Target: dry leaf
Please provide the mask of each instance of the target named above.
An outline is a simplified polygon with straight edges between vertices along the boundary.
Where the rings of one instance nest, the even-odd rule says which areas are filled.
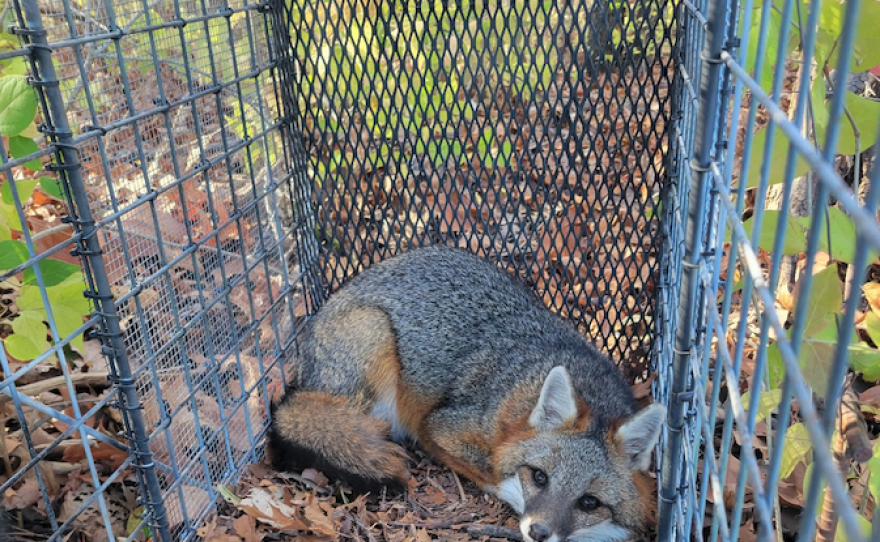
[[[260,521],[281,529],[298,530],[302,531],[309,530],[309,526],[295,517],[297,510],[276,498],[267,490],[260,488],[253,488],[247,498],[243,499],[237,506],[242,511]]]
[[[314,469],[309,468],[303,471],[301,475],[304,479],[310,480],[320,487],[326,487],[329,482],[328,478],[321,473]]]
[[[873,311],[878,314],[880,314],[880,283],[870,282],[862,286],[866,298]]]
[[[309,529],[316,534],[322,534],[332,536],[336,534],[336,529],[333,521],[327,514],[327,512],[315,503],[310,503],[304,509],[304,515],[309,524]]]
[[[40,499],[40,491],[39,484],[34,475],[28,475],[23,482],[17,489],[9,488],[4,493],[5,500],[9,507],[16,509],[22,509],[37,503]]]
[[[258,542],[263,539],[263,534],[258,534],[256,530],[256,520],[251,516],[247,515],[243,515],[233,520],[232,526],[236,533],[247,542]]]

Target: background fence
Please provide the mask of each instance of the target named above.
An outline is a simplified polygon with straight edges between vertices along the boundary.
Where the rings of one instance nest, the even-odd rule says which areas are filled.
[[[880,128],[877,97],[875,31],[866,27],[877,22],[880,8],[878,2],[683,2],[680,25],[684,44],[685,111],[678,136],[688,164],[679,170],[690,189],[677,201],[686,215],[679,314],[673,351],[661,353],[660,367],[668,369],[658,392],[671,402],[669,426],[662,469],[660,539],[761,540],[877,540],[880,528],[871,533],[880,464],[871,458],[875,419],[869,403],[878,376],[875,325],[876,258],[880,234],[876,217],[879,175],[871,149]]]
[[[3,5],[0,39],[0,337],[0,417],[0,491],[18,520],[42,537],[191,539],[220,496],[218,489],[258,456],[270,402],[280,394],[298,327],[344,279],[383,258],[413,246],[442,243],[468,248],[517,274],[615,359],[632,382],[654,381],[655,399],[670,405],[670,421],[657,452],[661,539],[769,539],[792,531],[789,509],[813,510],[822,495],[807,470],[828,479],[851,541],[874,505],[866,489],[852,506],[853,484],[838,477],[830,439],[849,357],[865,384],[879,365],[861,289],[863,270],[880,249],[875,190],[863,190],[861,153],[875,141],[873,103],[850,92],[829,92],[853,82],[833,55],[855,58],[852,71],[866,71],[874,44],[854,23],[872,20],[878,2],[771,2],[639,0],[469,2],[145,0],[17,0]],[[813,217],[788,212],[806,185]],[[836,150],[856,158],[844,178]],[[813,521],[807,512],[799,534],[811,540]],[[789,490],[794,476],[815,487]],[[811,393],[824,397],[825,410],[817,413]]]

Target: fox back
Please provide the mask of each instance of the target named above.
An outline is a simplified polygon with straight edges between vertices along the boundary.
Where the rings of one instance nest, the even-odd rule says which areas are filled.
[[[512,275],[462,250],[440,247],[413,249],[366,269],[333,294],[302,331],[293,378],[281,403],[275,409],[267,450],[276,468],[291,470],[313,466],[361,491],[404,484],[408,475],[404,452],[396,443],[410,437],[443,462],[512,506],[521,516],[521,529],[526,540],[539,542],[622,540],[647,527],[652,512],[651,481],[644,475],[666,411],[657,404],[637,413],[634,398],[616,366],[579,333],[574,325],[547,309],[534,293]]]

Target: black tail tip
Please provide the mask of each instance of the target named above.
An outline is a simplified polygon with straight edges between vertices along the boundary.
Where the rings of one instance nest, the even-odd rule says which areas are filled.
[[[310,468],[320,471],[332,481],[337,481],[350,488],[353,493],[357,495],[368,494],[381,496],[383,487],[389,495],[398,495],[404,493],[407,486],[405,482],[396,478],[384,476],[372,477],[361,475],[342,468],[327,460],[318,452],[286,437],[278,432],[273,424],[268,430],[266,442],[266,455],[269,463],[273,469],[284,472],[299,473]]]

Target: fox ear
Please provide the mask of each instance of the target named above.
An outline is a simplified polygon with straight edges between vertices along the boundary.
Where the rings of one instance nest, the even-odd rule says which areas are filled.
[[[666,408],[662,405],[655,403],[637,413],[616,431],[615,441],[621,445],[623,452],[630,458],[630,465],[633,470],[646,470],[650,463],[651,454],[658,440],[662,426],[666,418]]]
[[[529,424],[538,429],[555,429],[577,416],[577,406],[574,389],[567,370],[560,365],[551,370],[545,380],[537,404],[529,417]]]

